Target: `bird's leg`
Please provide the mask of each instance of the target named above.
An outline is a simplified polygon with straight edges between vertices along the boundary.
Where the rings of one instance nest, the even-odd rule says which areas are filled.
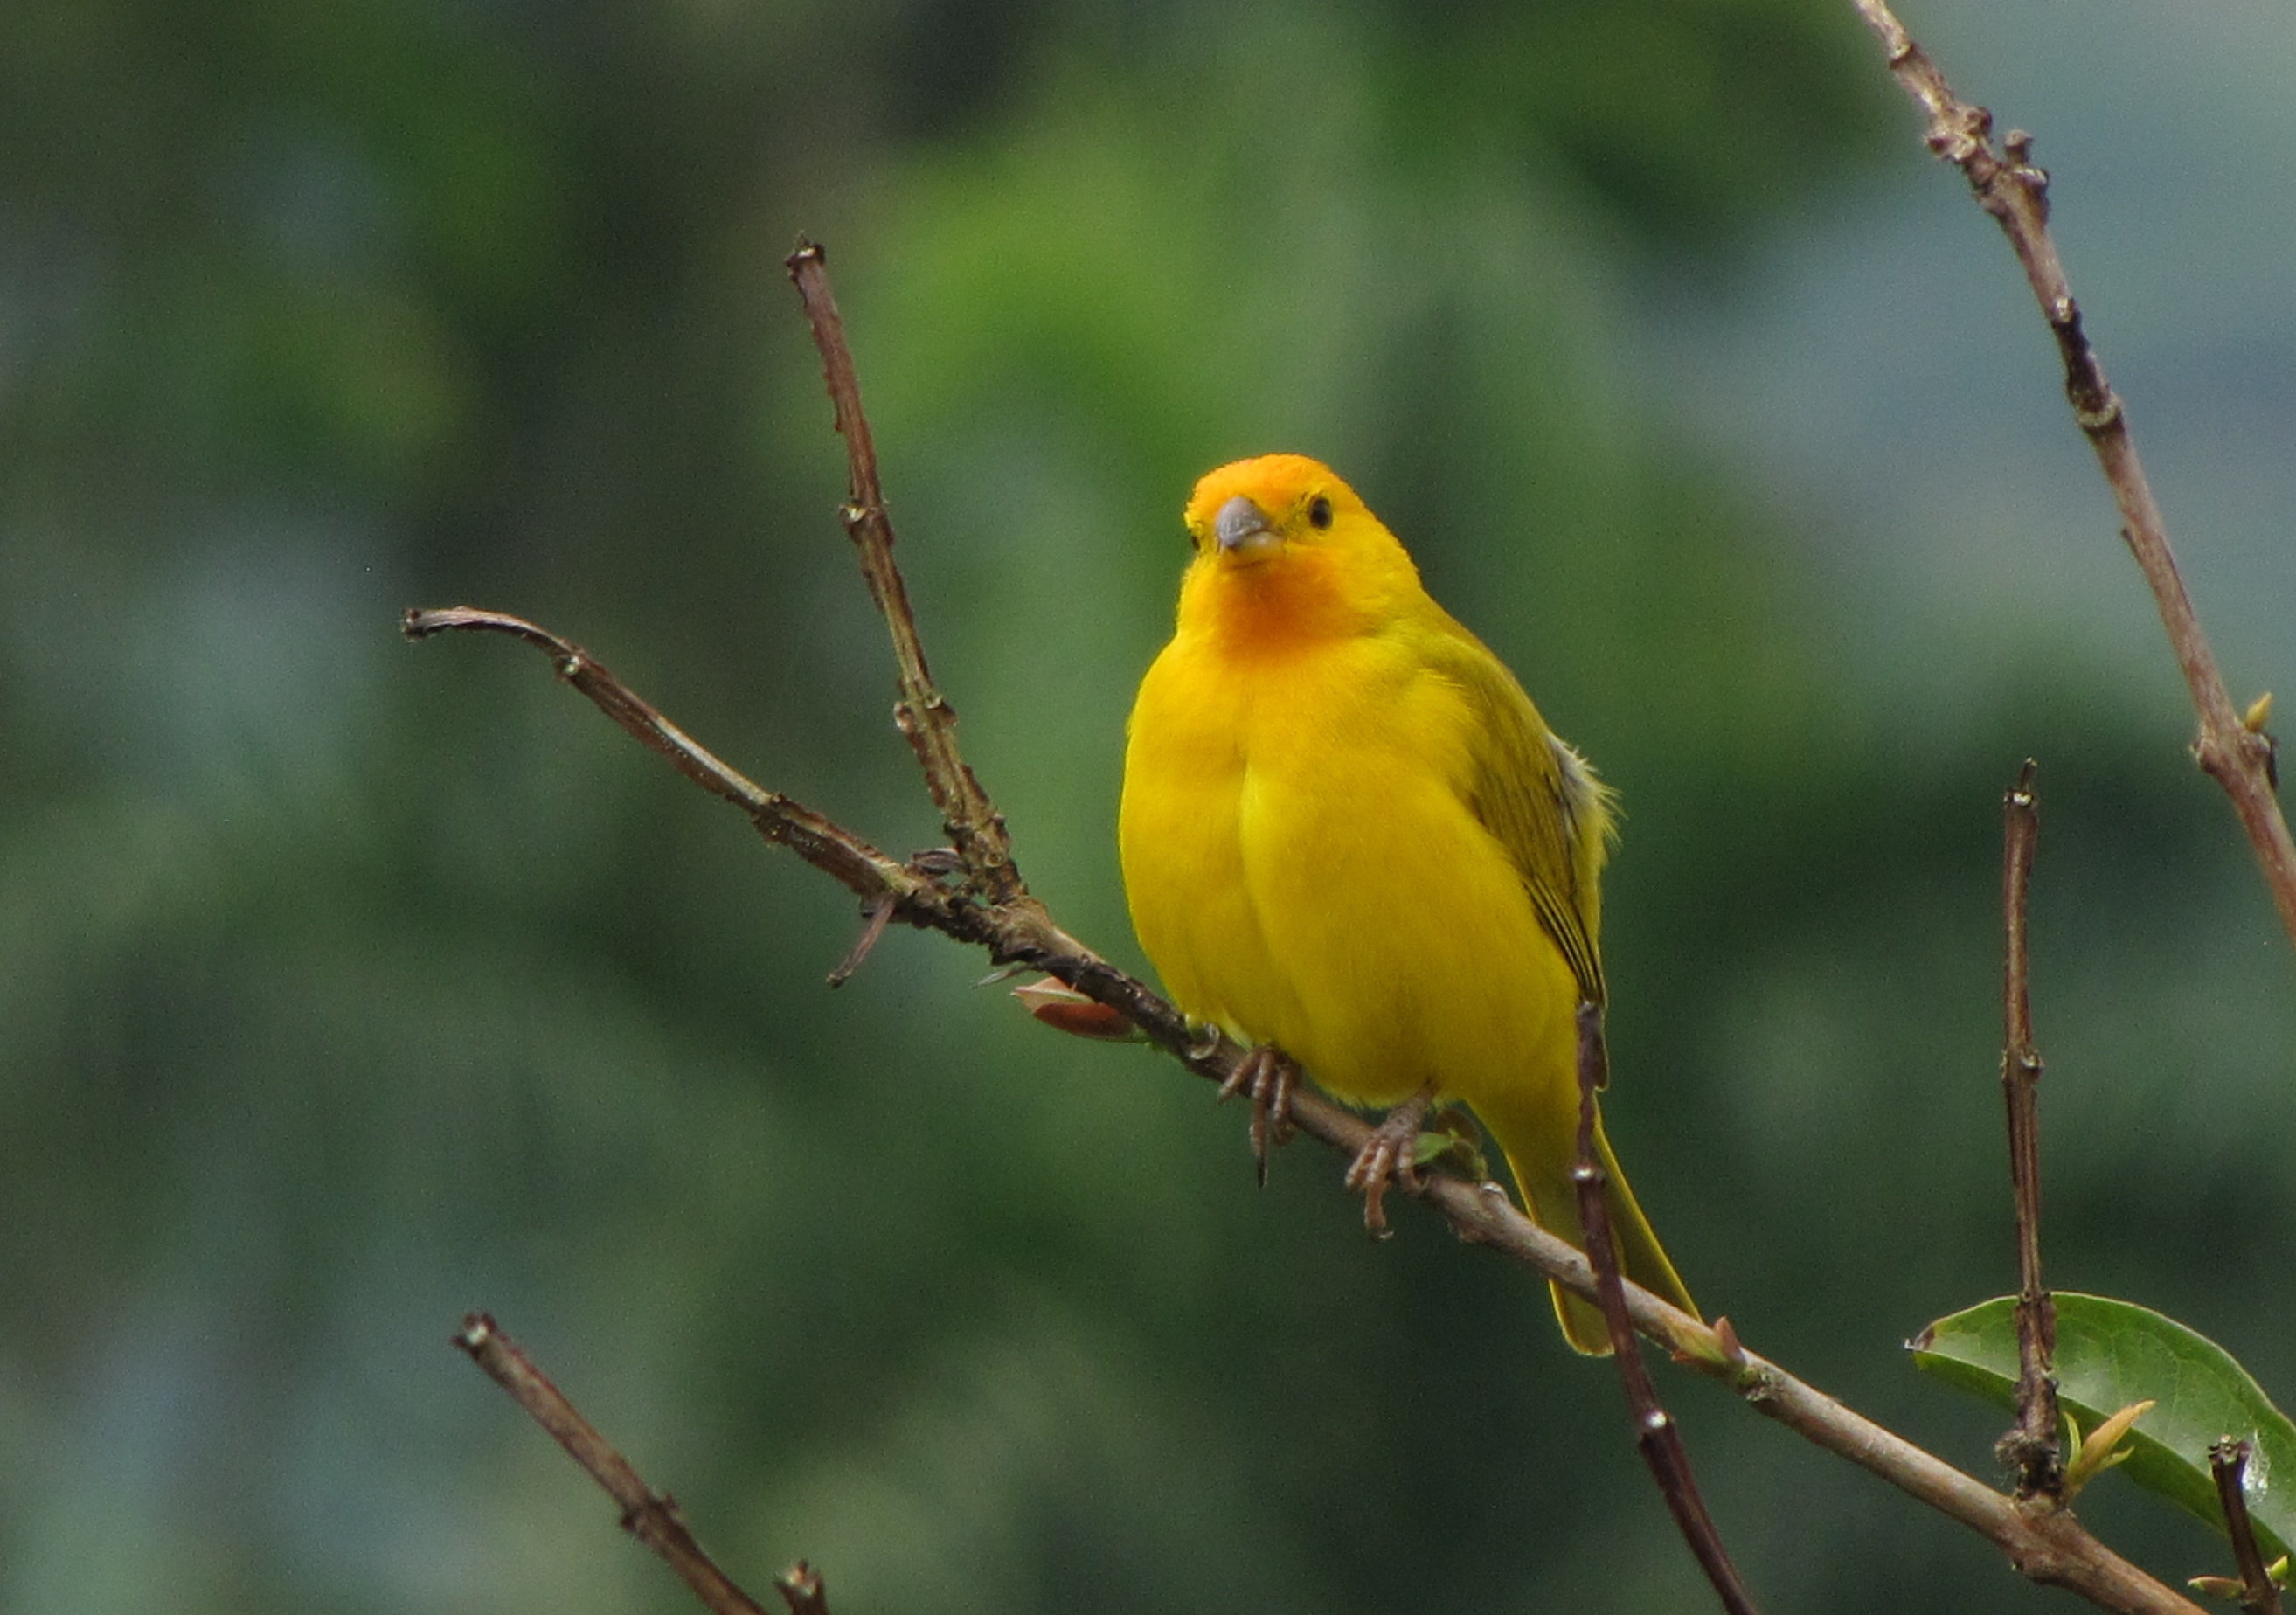
[[[1263,1187],[1267,1180],[1269,1147],[1288,1142],[1293,1132],[1290,1114],[1292,1099],[1298,1078],[1298,1067],[1290,1058],[1272,1044],[1253,1046],[1221,1086],[1218,1096],[1223,1100],[1248,1091],[1254,1104],[1250,1135],[1259,1180]]]
[[[1437,1086],[1431,1080],[1405,1102],[1392,1109],[1375,1127],[1349,1168],[1345,1180],[1346,1187],[1365,1196],[1365,1226],[1373,1237],[1383,1240],[1391,1234],[1383,1209],[1383,1197],[1390,1184],[1398,1183],[1408,1191],[1419,1187],[1415,1154],[1421,1126],[1432,1104]]]

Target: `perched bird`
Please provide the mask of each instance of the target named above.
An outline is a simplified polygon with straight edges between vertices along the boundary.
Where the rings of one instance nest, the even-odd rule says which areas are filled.
[[[1578,1108],[1577,1005],[1603,1003],[1598,881],[1613,829],[1610,794],[1577,752],[1550,732],[1521,685],[1493,653],[1430,597],[1401,544],[1327,466],[1281,454],[1234,463],[1203,476],[1185,509],[1194,554],[1181,587],[1176,634],[1144,676],[1130,718],[1119,828],[1123,874],[1137,936],[1177,1003],[1191,1018],[1293,1061],[1344,1102],[1398,1108],[1350,1176],[1376,1193],[1390,1167],[1410,1172],[1410,1147],[1429,1100],[1460,1100],[1472,1110],[1504,1150],[1528,1213],[1544,1228],[1584,1246],[1572,1179]],[[1611,1221],[1626,1275],[1690,1311],[1693,1304],[1597,1128]],[[1556,1288],[1555,1310],[1570,1345],[1590,1354],[1610,1349],[1600,1309]]]

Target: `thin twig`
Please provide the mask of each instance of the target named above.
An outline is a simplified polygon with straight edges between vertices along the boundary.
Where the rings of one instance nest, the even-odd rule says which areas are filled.
[[[2267,1569],[2244,1500],[2244,1472],[2251,1450],[2248,1441],[2227,1439],[2211,1446],[2210,1455],[2212,1473],[2241,1578],[2241,1603],[2249,1615],[2278,1615],[2282,1608],[2279,1591]]]
[[[2016,1316],[2021,1365],[2016,1394],[2017,1423],[1996,1449],[2016,1473],[2019,1497],[2062,1501],[2063,1485],[2054,1367],[2055,1319],[2053,1299],[2043,1283],[2039,1236],[2041,1201],[2037,1090],[2044,1068],[2033,1037],[2030,1004],[2029,888],[2038,826],[2035,761],[2028,758],[2016,784],[2005,792],[2003,897],[2005,936],[2004,1004],[2005,1041],[2001,1076],[2005,1100],[2020,1283]]]
[[[469,1315],[453,1341],[506,1391],[622,1507],[622,1527],[666,1562],[707,1608],[719,1615],[767,1615],[762,1607],[720,1570],[693,1537],[670,1496],[654,1491],[486,1313]],[[827,1615],[814,1578],[815,1601],[805,1615]]]
[[[904,906],[926,901],[935,891],[931,882],[857,836],[782,793],[764,790],[727,766],[639,696],[582,647],[522,619],[484,609],[460,606],[406,611],[401,625],[405,637],[417,641],[447,631],[496,633],[534,646],[550,658],[559,677],[588,698],[627,733],[669,759],[687,778],[742,810],[767,840],[790,847],[857,895],[872,901],[889,894]]]
[[[863,930],[847,955],[826,978],[826,984],[832,988],[842,986],[863,964],[882,938],[896,908],[896,900],[890,892],[881,895],[867,904]]]
[[[840,515],[875,603],[892,635],[899,691],[895,719],[914,751],[953,841],[985,898],[998,903],[1012,902],[1025,894],[1004,822],[956,748],[955,710],[931,679],[902,577],[893,560],[894,537],[854,365],[819,245],[802,242],[785,264],[800,297],[821,358],[839,431],[846,439],[850,491]]]
[[[2031,162],[2031,136],[2013,130],[1997,152],[1990,143],[1991,113],[1956,97],[1940,72],[1882,0],[1853,1],[1886,50],[1890,71],[1927,116],[1927,143],[1939,157],[1961,169],[1979,203],[2001,225],[2057,342],[2074,418],[2091,444],[2120,513],[2123,537],[2145,577],[2184,675],[2200,723],[2194,757],[2227,793],[2250,840],[2288,935],[2296,942],[2296,845],[2275,793],[2273,742],[2262,729],[2262,702],[2252,724],[2234,707],[2183,581],[2158,507],[2137,455],[2121,401],[2110,384],[2090,341],[2047,224],[2047,175]]]
[[[1758,1609],[1731,1560],[1699,1490],[1677,1425],[1660,1402],[1647,1369],[1628,1310],[1608,1214],[1606,1177],[1596,1149],[1597,1095],[1607,1083],[1607,1057],[1601,1006],[1588,1000],[1580,1004],[1577,1013],[1579,1100],[1576,1161],[1572,1176],[1590,1262],[1611,1340],[1615,1365],[1636,1425],[1638,1449],[1658,1485],[1678,1529],[1726,1611],[1733,1615],[1758,1615]]]

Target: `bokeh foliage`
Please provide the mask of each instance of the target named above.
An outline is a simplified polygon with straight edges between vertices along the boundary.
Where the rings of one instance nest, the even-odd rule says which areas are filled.
[[[887,715],[888,663],[833,519],[842,460],[778,260],[801,229],[830,242],[934,663],[1037,888],[1076,931],[1133,961],[1111,852],[1122,711],[1167,623],[1189,480],[1235,454],[1294,447],[1340,464],[1627,799],[1608,912],[1620,1149],[1686,1273],[1756,1345],[1981,1469],[1988,1430],[1913,1381],[1897,1342],[1923,1321],[2004,1287],[2009,1249],[1994,1093],[1996,794],[2027,750],[2044,757],[2039,988],[2044,1045],[2083,1097],[2046,1103],[2053,1272],[2185,1316],[2290,1394],[2290,1305],[2253,1276],[2288,1241],[2289,982],[2227,823],[2175,755],[2175,721],[2074,650],[2036,652],[1939,733],[1912,685],[1865,667],[1823,530],[1678,439],[1634,367],[1644,294],[1660,283],[1726,287],[1750,249],[1860,176],[1896,111],[1851,19],[1782,0],[1574,0],[1535,7],[898,0],[478,6],[445,0],[31,0],[0,58],[0,1606],[35,1611],[682,1609],[578,1479],[443,1343],[463,1308],[484,1304],[528,1342],[751,1584],[800,1554],[826,1570],[837,1609],[1703,1609],[1708,1598],[1635,1461],[1607,1374],[1563,1353],[1541,1287],[1405,1216],[1402,1239],[1367,1247],[1330,1160],[1296,1152],[1255,1192],[1234,1115],[1152,1057],[1041,1033],[945,943],[897,935],[841,993],[819,987],[857,923],[843,896],[689,789],[503,645],[396,643],[400,607],[466,600],[523,612],[582,641],[736,764],[903,850],[936,834]],[[1982,1547],[1681,1381],[1670,1385],[1726,1532],[1773,1611],[2023,1599]],[[2206,1547],[2098,1489],[2095,1511],[2177,1568]]]

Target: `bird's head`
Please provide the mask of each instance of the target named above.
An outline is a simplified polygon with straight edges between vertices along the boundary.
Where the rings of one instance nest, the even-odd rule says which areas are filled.
[[[1332,546],[1331,536],[1345,518],[1350,526],[1370,517],[1357,496],[1326,466],[1304,455],[1273,455],[1236,462],[1209,472],[1198,481],[1186,507],[1185,520],[1198,553],[1233,567],[1255,567],[1280,558],[1292,545]]]
[[[1336,472],[1316,460],[1295,455],[1270,455],[1226,464],[1200,479],[1185,508],[1185,520],[1196,553],[1182,609],[1195,597],[1204,611],[1245,611],[1259,626],[1325,627],[1347,631],[1391,614],[1400,602],[1418,594],[1417,573],[1399,544]]]

